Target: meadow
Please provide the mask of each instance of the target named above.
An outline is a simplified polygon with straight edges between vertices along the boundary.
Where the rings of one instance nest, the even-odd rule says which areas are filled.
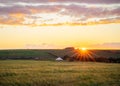
[[[32,59],[39,58],[41,60],[53,60],[58,56],[64,57],[62,56],[66,55],[69,51],[70,53],[70,50],[56,49],[20,49],[22,50],[19,49],[17,50],[0,50],[0,59]],[[54,54],[54,55],[51,55],[51,53]],[[54,56],[55,54],[56,56]]]
[[[62,61],[64,62],[48,61],[30,60],[0,60],[0,86],[120,86],[120,64],[116,63],[107,63],[89,62],[72,62]]]
[[[38,58],[40,60],[54,60],[58,57],[62,57],[62,58],[67,55],[67,56],[71,56],[70,57],[74,55],[76,51],[73,49],[19,49],[15,50],[16,49],[12,50],[0,50],[0,59],[21,59],[19,60],[24,59],[34,59]],[[95,58],[97,57],[101,57],[110,58],[110,57],[115,58],[120,58],[120,50],[87,50],[92,53],[91,56]]]

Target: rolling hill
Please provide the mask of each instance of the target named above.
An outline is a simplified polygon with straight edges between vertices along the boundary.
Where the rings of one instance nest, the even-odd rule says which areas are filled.
[[[67,56],[72,57],[70,56],[74,55],[75,51],[74,49],[21,49],[21,50],[19,49],[17,50],[0,50],[0,59],[34,59],[38,60],[36,59],[43,60],[54,60],[58,57],[63,57],[67,55]],[[92,57],[96,58],[100,57],[111,58],[109,57],[116,58],[120,58],[120,50],[87,50],[92,53],[92,55],[91,53]]]

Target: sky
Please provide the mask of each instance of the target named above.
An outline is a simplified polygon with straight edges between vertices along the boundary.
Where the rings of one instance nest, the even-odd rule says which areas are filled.
[[[120,0],[0,0],[0,49],[52,49],[62,49],[66,47],[71,47],[80,48],[85,47],[89,49],[120,49]]]

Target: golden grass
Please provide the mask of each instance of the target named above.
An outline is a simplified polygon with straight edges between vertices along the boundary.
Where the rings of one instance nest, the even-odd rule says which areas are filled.
[[[111,63],[107,63],[85,62],[61,62],[47,61],[43,61],[25,60],[0,60],[0,86],[120,86],[120,64]]]

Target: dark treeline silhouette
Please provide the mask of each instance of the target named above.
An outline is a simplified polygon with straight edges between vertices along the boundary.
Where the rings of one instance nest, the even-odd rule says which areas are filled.
[[[105,57],[97,57],[91,58],[87,57],[89,58],[85,57],[88,59],[84,59],[84,57],[74,57],[76,56],[71,57],[67,55],[66,54],[63,58],[64,60],[71,61],[75,61],[88,62],[100,62],[113,63],[120,63],[120,58],[108,57],[109,58]],[[82,58],[82,59],[81,60],[81,58]]]

